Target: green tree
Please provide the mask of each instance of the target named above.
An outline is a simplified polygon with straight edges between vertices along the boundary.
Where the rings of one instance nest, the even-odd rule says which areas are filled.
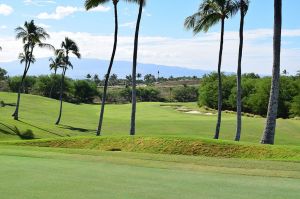
[[[242,83],[241,78],[243,49],[244,37],[244,20],[248,10],[249,6],[249,0],[238,0],[235,2],[240,11],[240,27],[239,34],[240,38],[239,51],[238,60],[237,79],[237,101],[236,99],[237,105],[237,117],[236,134],[235,141],[240,141],[242,124]]]
[[[62,70],[61,86],[60,93],[60,109],[58,118],[55,124],[57,125],[60,123],[62,112],[63,99],[64,81],[66,72],[68,68],[73,68],[73,66],[71,62],[70,63],[69,54],[71,53],[75,55],[76,57],[80,59],[81,57],[78,46],[77,45],[73,40],[66,37],[64,41],[62,42],[61,47],[62,49],[57,50],[56,53],[56,54],[62,58],[61,62],[63,63],[61,64]]]
[[[281,42],[282,20],[282,0],[274,0],[274,34],[273,55],[274,55],[273,60],[273,64],[272,81],[270,93],[269,103],[267,117],[266,124],[261,141],[262,144],[274,144],[276,124],[277,115],[278,107],[278,102],[280,86],[279,84],[280,80],[280,66],[281,46]]]
[[[148,74],[144,76],[144,81],[146,85],[151,85],[155,83],[156,81],[156,80],[155,76],[151,74]]]
[[[118,4],[119,0],[112,0],[114,7],[115,28],[114,38],[114,42],[113,49],[110,62],[109,65],[105,78],[105,81],[103,91],[101,107],[99,122],[97,132],[97,136],[100,136],[101,134],[103,120],[105,108],[105,104],[107,96],[107,92],[110,74],[111,72],[114,60],[117,47],[118,39]],[[86,0],[85,2],[85,6],[87,10],[94,8],[105,3],[109,2],[111,0]]]
[[[221,72],[222,60],[223,50],[224,36],[225,20],[234,15],[238,11],[238,7],[234,4],[232,0],[204,0],[201,4],[197,12],[191,16],[187,17],[184,24],[187,29],[192,29],[195,35],[202,31],[206,32],[214,25],[221,21],[221,33],[220,44],[218,64],[218,117],[215,134],[214,139],[218,139],[219,137],[221,124],[222,104],[222,87]]]
[[[139,10],[136,25],[135,35],[134,44],[133,58],[132,77],[132,103],[131,120],[130,135],[132,135],[132,136],[136,134],[136,102],[137,104],[136,95],[136,82],[137,74],[136,76],[137,70],[137,55],[138,51],[139,35],[140,25],[143,9],[146,3],[146,0],[126,0],[131,2],[138,3],[139,5]]]
[[[109,84],[112,86],[114,86],[118,84],[118,76],[116,74],[112,74],[109,79]]]
[[[93,82],[88,81],[84,80],[77,80],[74,85],[75,90],[74,92],[75,98],[76,98],[78,102],[83,103],[92,103],[94,99],[94,97],[98,95],[97,88],[96,84]]]
[[[36,25],[33,20],[29,22],[26,21],[24,24],[24,27],[18,27],[15,29],[16,33],[16,37],[17,39],[21,39],[24,45],[23,47],[24,51],[24,53],[20,55],[19,59],[24,60],[21,62],[26,64],[24,70],[20,87],[18,92],[17,103],[15,111],[13,114],[14,119],[18,121],[19,115],[19,108],[20,104],[21,92],[23,89],[23,84],[31,64],[34,63],[33,53],[36,46],[42,47],[48,47],[46,48],[54,49],[52,45],[41,42],[44,40],[51,37],[49,35],[43,28]]]
[[[7,71],[4,69],[0,68],[0,80],[4,80],[7,79]]]
[[[185,87],[180,87],[175,89],[174,92],[174,99],[179,102],[196,102],[198,98],[198,89],[192,86],[183,86]]]
[[[57,76],[57,71],[61,66],[63,63],[63,56],[62,58],[63,54],[62,53],[58,53],[54,59],[52,58],[49,59],[50,62],[49,67],[51,71],[54,70],[54,75],[52,76],[53,78],[52,85],[50,89],[49,96],[49,98],[52,98],[52,91],[55,83],[55,79]]]

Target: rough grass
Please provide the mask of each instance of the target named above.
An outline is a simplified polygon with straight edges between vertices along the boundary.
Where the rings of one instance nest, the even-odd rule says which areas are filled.
[[[212,157],[233,158],[264,159],[294,161],[300,161],[300,147],[282,146],[271,146],[230,142],[226,141],[217,141],[205,139],[174,137],[102,137],[98,138],[82,137],[72,138],[49,139],[29,141],[7,142],[9,144],[28,146],[63,148],[92,149],[103,151],[115,151],[136,152],[160,154],[168,154],[202,156]]]
[[[5,125],[13,129],[17,127],[21,133],[31,130],[35,138],[48,138],[78,136],[94,135],[97,126],[100,108],[100,105],[77,105],[64,103],[63,108],[62,123],[58,126],[54,125],[58,115],[59,105],[58,101],[38,96],[28,95],[22,95],[20,111],[20,121],[14,121],[11,116],[14,109],[13,106],[0,107],[0,140],[11,140],[20,139],[20,137],[8,129]],[[213,138],[216,120],[216,115],[209,116],[188,114],[174,110],[174,108],[170,107],[161,106],[162,103],[138,103],[137,112],[137,135],[142,136],[169,136],[182,137],[205,138]],[[130,122],[130,113],[131,107],[128,103],[124,105],[108,105],[106,108],[103,130],[103,134],[107,136],[125,136],[129,134]],[[300,145],[300,120],[287,120],[279,119],[277,125],[276,138],[275,143],[281,145]],[[265,122],[265,118],[255,118],[243,117],[243,122],[242,141],[255,143],[259,143],[263,130]],[[224,113],[222,123],[220,138],[224,140],[233,140],[235,136],[235,126],[236,118],[234,114],[228,114]],[[0,92],[0,101],[10,104],[16,103],[16,94]],[[197,103],[179,103],[191,109],[197,109]]]

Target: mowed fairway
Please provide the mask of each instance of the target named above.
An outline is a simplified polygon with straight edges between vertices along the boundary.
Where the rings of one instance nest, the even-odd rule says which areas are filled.
[[[144,154],[117,152],[105,152],[82,150],[4,146],[0,146],[0,160],[1,164],[0,171],[0,188],[1,198],[10,199],[46,199],[50,198],[63,199],[69,198],[76,199],[120,198],[125,199],[154,199],[158,198],[187,199],[199,198],[212,199],[218,198],[227,199],[235,198],[244,199],[263,199],[267,198],[278,199],[288,198],[295,199],[300,198],[300,182],[299,163],[228,159],[221,159],[185,156],[179,156]]]
[[[278,120],[278,127],[276,139],[276,144],[285,146],[262,146],[258,144],[264,126],[265,118],[243,118],[244,124],[242,139],[245,143],[238,143],[225,141],[213,141],[209,139],[202,139],[212,137],[216,119],[215,115],[196,115],[180,112],[169,106],[161,106],[163,103],[139,103],[137,117],[137,136],[133,139],[128,136],[130,117],[130,105],[107,105],[103,131],[104,135],[97,139],[94,135],[98,120],[99,105],[77,105],[65,103],[61,125],[55,127],[54,122],[57,116],[59,105],[58,101],[31,95],[22,95],[20,121],[14,121],[11,117],[14,107],[10,105],[0,108],[0,198],[7,199],[97,199],[101,198],[114,199],[197,199],[201,198],[210,199],[264,199],[268,198],[277,199],[300,199],[300,176],[299,147],[295,146],[300,144],[300,120]],[[221,136],[222,139],[233,140],[235,127],[235,114],[224,114]],[[55,138],[53,139],[37,139],[33,141],[18,141],[19,137],[14,132],[16,126],[21,133],[29,129],[33,132],[36,138]],[[0,99],[9,104],[14,103],[17,95],[9,93],[0,93]],[[198,111],[195,103],[187,103],[183,105]],[[187,154],[185,155],[170,155],[172,154]],[[67,138],[72,136],[80,136],[73,138]]]
[[[54,123],[57,117],[59,106],[59,101],[53,100],[37,96],[27,95],[22,95],[20,114],[20,122],[14,121],[11,116],[14,106],[7,106],[0,108],[0,135],[0,139],[5,140],[18,138],[9,134],[9,130],[4,125],[11,127],[17,126],[22,132],[28,129],[32,130],[37,138],[59,137],[81,135],[93,135],[97,126],[100,105],[77,105],[64,103],[63,110],[62,122],[60,126],[55,126]],[[178,136],[195,137],[212,138],[215,127],[216,116],[199,115],[195,115],[184,113],[174,110],[174,108],[161,106],[162,103],[139,103],[137,115],[137,134],[144,136]],[[130,105],[108,105],[106,109],[103,132],[104,136],[117,135],[128,135],[130,123]],[[276,144],[285,145],[300,145],[300,120],[287,120],[279,119],[277,127]],[[242,141],[258,143],[261,137],[265,122],[265,118],[253,118],[243,117],[243,124]],[[235,131],[235,122],[236,118],[234,114],[223,114],[223,119],[221,131],[221,139],[233,140]],[[7,103],[15,103],[16,99],[16,95],[11,93],[6,93],[0,92],[0,99]],[[197,110],[197,105],[189,103],[184,105]]]

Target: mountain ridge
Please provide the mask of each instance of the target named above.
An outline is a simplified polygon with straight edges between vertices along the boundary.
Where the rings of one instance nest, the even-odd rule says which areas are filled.
[[[189,76],[194,76],[201,77],[206,74],[213,72],[208,70],[194,69],[187,68],[182,66],[171,66],[152,64],[147,64],[139,63],[138,65],[137,72],[143,75],[150,74],[157,76],[160,71],[160,77],[167,77],[174,76],[172,77]],[[72,58],[72,62],[75,68],[72,71],[71,69],[67,71],[67,76],[76,79],[83,79],[88,74],[94,75],[95,74],[99,75],[100,78],[104,77],[108,67],[109,61],[97,59],[82,59],[80,60]],[[33,64],[29,70],[28,75],[45,75],[51,73],[49,69],[49,63],[50,63],[48,58],[40,58]],[[131,74],[132,63],[128,61],[115,61],[111,74],[117,74],[119,78],[123,78],[127,75]],[[22,65],[17,61],[10,62],[0,62],[0,67],[8,71],[8,75],[13,76],[22,75],[24,65]]]

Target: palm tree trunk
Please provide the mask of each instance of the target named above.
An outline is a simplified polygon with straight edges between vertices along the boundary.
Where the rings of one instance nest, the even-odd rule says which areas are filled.
[[[238,60],[237,79],[237,121],[236,134],[235,141],[240,141],[241,134],[242,120],[242,95],[241,76],[242,65],[243,47],[243,40],[244,22],[244,18],[245,16],[244,11],[242,6],[241,8],[241,12],[240,31],[240,36],[239,55]]]
[[[130,135],[135,135],[136,109],[136,75],[137,61],[138,43],[139,35],[140,23],[142,15],[143,7],[143,0],[141,0],[139,7],[139,12],[137,20],[135,36],[134,47],[133,59],[132,78],[132,107],[131,118],[131,122]]]
[[[279,91],[280,83],[280,65],[281,43],[281,39],[282,17],[282,0],[274,0],[274,10],[275,8],[274,17],[274,28],[273,51],[273,62],[272,83],[270,92],[270,96],[267,117],[266,124],[262,138],[261,143],[264,144],[274,144],[276,124],[278,105]]]
[[[52,93],[55,82],[56,75],[57,73],[57,69],[55,69],[54,76],[52,80],[52,83],[51,88],[49,94],[49,98],[52,98]]]
[[[60,95],[60,109],[58,118],[55,124],[58,125],[59,125],[61,119],[62,111],[63,99],[62,101],[63,95],[64,79],[65,78],[66,68],[64,68],[62,74],[61,84]]]
[[[107,73],[105,77],[105,81],[103,93],[102,99],[100,116],[99,121],[97,132],[97,136],[100,136],[101,134],[103,120],[105,108],[105,104],[106,102],[108,85],[109,79],[113,64],[115,56],[117,46],[118,38],[118,15],[117,4],[119,2],[117,2],[115,3],[114,4],[115,22],[115,26],[114,43],[113,50],[110,62]]]
[[[221,31],[220,48],[219,52],[218,69],[218,117],[217,121],[215,134],[214,139],[219,139],[220,129],[221,123],[222,105],[222,76],[221,72],[222,60],[223,48],[224,38],[224,34],[225,18],[222,18],[221,27]]]
[[[21,84],[19,88],[18,93],[17,102],[15,111],[12,116],[14,117],[14,120],[19,120],[19,109],[21,97],[21,92],[23,91],[24,87],[24,81],[26,77],[26,76],[31,64],[31,61],[33,53],[33,48],[32,46],[30,55],[29,60],[30,61],[26,60],[25,63],[25,67],[21,82]],[[26,54],[26,49],[25,52]]]
[[[21,82],[21,83],[18,90],[17,102],[15,111],[14,112],[12,115],[14,118],[14,120],[18,120],[20,118],[18,117],[19,109],[20,102],[21,96],[21,92],[23,91],[24,87],[24,82],[26,75],[26,70],[25,69],[22,77]]]

